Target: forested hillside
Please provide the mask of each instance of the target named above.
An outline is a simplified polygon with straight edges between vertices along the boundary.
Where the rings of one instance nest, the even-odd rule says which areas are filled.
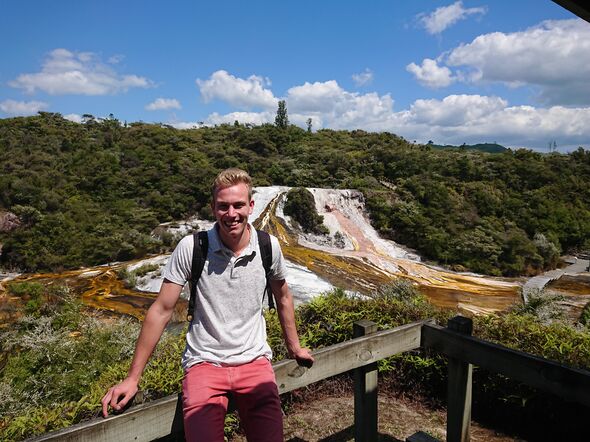
[[[450,265],[485,273],[511,275],[533,273],[556,264],[560,252],[590,247],[590,152],[580,149],[570,154],[542,154],[526,150],[507,151],[493,154],[465,149],[439,149],[413,144],[391,133],[322,130],[312,133],[297,127],[254,126],[237,124],[187,130],[145,123],[122,124],[114,118],[99,120],[87,115],[83,125],[67,121],[58,114],[42,113],[36,116],[0,120],[0,212],[12,212],[19,217],[20,227],[6,228],[0,235],[2,267],[25,271],[54,270],[128,259],[168,248],[167,238],[155,239],[149,234],[157,224],[197,213],[208,216],[209,184],[220,169],[234,165],[248,170],[258,186],[271,184],[310,187],[358,188],[364,192],[373,223],[383,235],[414,248],[425,257]]]

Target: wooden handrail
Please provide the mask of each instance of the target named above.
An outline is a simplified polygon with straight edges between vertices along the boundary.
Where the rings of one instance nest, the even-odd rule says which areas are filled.
[[[273,365],[280,394],[306,386],[329,377],[372,364],[384,358],[420,347],[433,349],[446,355],[454,361],[456,373],[466,371],[456,363],[472,364],[506,376],[541,390],[556,394],[564,399],[590,406],[590,372],[569,367],[564,365],[479,339],[455,330],[434,325],[428,321],[421,321],[367,335],[314,351],[315,365],[310,369],[302,367],[292,360],[285,360]],[[182,409],[180,395],[174,395],[158,400],[133,407],[124,413],[104,419],[98,418],[58,431],[29,440],[34,441],[94,442],[127,441],[182,440],[183,435]],[[452,431],[447,430],[450,440],[469,441],[469,427],[471,379],[468,370],[458,376],[449,376],[450,381],[461,384],[463,388],[449,388],[449,403],[460,404],[459,419],[451,419]],[[468,325],[469,319],[459,317],[455,324]],[[452,412],[457,416],[457,409]]]
[[[285,360],[273,365],[280,394],[312,384],[323,379],[343,373],[356,368],[371,364],[389,356],[420,347],[420,334],[424,320],[347,341],[312,352],[315,362],[311,369],[301,367],[293,360]],[[182,409],[180,395],[173,395],[162,399],[132,407],[124,413],[104,419],[98,418],[40,436],[30,440],[35,442],[46,441],[75,442],[151,441],[182,433]]]
[[[556,362],[502,346],[473,337],[464,335],[436,325],[425,324],[422,331],[422,346],[434,349],[449,356],[480,367],[493,372],[498,373],[533,387],[556,395],[568,401],[578,402],[590,407],[590,371],[572,368]]]

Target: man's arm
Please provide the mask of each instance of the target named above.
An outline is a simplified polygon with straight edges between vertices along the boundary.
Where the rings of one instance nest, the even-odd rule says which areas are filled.
[[[140,332],[132,362],[126,378],[119,384],[110,388],[102,399],[102,406],[103,416],[107,418],[109,404],[114,411],[121,411],[133,396],[137,393],[139,380],[150,357],[174,311],[175,305],[181,293],[182,286],[164,279],[158,296],[148,310]]]
[[[309,367],[313,364],[314,360],[308,348],[302,348],[300,344],[295,322],[294,307],[292,295],[285,280],[281,280],[271,280],[270,283],[272,291],[275,297],[277,310],[283,333],[284,338],[288,352],[290,358],[295,358],[300,365]]]

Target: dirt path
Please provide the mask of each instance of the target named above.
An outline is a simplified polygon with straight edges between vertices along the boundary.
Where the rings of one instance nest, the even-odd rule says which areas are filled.
[[[333,396],[328,396],[308,402],[300,402],[293,405],[287,410],[284,422],[284,433],[286,442],[341,442],[354,440],[353,413],[353,397],[351,392],[343,395]],[[379,395],[379,419],[378,428],[380,441],[403,442],[411,435],[419,431],[423,431],[440,440],[445,440],[446,410],[433,410],[423,404],[383,394]],[[472,422],[471,433],[471,442],[505,442],[518,440],[511,437],[506,436]],[[232,442],[245,442],[246,438],[241,434],[231,439]]]

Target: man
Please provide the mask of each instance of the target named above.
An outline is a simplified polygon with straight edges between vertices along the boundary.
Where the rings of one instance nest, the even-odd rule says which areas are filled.
[[[242,425],[249,441],[283,441],[282,412],[270,359],[272,355],[266,339],[266,326],[262,312],[263,293],[267,284],[255,230],[248,220],[254,208],[251,179],[245,171],[238,169],[226,169],[217,176],[212,187],[212,210],[216,219],[214,227],[208,231],[208,251],[204,269],[198,282],[194,316],[187,333],[187,343],[182,362],[185,373],[183,381],[183,406],[186,440],[191,441],[223,441],[223,426],[230,393],[235,399]],[[131,366],[126,379],[108,390],[102,400],[103,416],[107,416],[109,406],[120,412],[137,391],[139,380],[148,360],[173,312],[183,286],[190,277],[193,243],[193,236],[187,236],[177,246],[164,271],[164,280],[157,299],[148,310],[139,336]],[[285,265],[277,239],[271,236],[272,264],[269,278],[289,356],[308,366],[314,362],[309,350],[301,347],[296,329],[292,296],[285,280]]]

